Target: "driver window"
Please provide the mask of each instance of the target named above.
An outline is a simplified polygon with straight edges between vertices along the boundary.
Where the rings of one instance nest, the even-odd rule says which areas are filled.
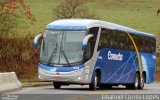
[[[93,55],[94,50],[96,42],[99,29],[98,27],[94,27],[94,28],[89,29],[89,34],[93,34],[94,36],[93,37],[89,39],[87,46],[87,48],[84,53],[84,57],[85,61],[89,60]]]

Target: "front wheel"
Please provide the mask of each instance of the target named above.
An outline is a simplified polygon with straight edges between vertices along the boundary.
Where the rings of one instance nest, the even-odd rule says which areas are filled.
[[[96,90],[98,83],[98,75],[99,74],[95,73],[93,81],[90,85],[89,83],[89,89],[92,90]]]
[[[61,87],[61,83],[59,82],[53,82],[53,85],[55,89],[60,89]]]

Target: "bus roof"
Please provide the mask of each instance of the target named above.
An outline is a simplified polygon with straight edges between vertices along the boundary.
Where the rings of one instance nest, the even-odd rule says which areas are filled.
[[[129,32],[129,33],[138,35],[150,37],[155,38],[155,35],[139,31],[136,30],[131,28],[120,25],[113,23],[100,20],[86,19],[63,19],[59,20],[49,23],[46,28],[48,29],[63,30],[86,30],[93,27],[98,27],[105,28],[109,29],[114,30],[125,32]]]

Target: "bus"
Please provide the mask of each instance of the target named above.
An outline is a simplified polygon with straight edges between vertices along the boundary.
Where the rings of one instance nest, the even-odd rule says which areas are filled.
[[[88,19],[60,19],[62,20],[57,20],[48,24],[44,32],[37,35],[34,39],[34,47],[37,48],[39,42],[42,47],[39,47],[40,51],[40,57],[38,67],[38,79],[42,81],[52,81],[55,89],[60,89],[64,85],[76,84],[83,85],[89,85],[89,89],[94,90],[98,88],[112,88],[112,86],[117,86],[122,85],[129,89],[143,89],[145,83],[148,84],[154,82],[156,69],[156,37],[152,34],[145,33],[128,27],[113,23],[100,20]]]

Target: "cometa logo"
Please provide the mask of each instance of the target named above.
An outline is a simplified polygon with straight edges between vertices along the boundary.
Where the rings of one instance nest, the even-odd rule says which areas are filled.
[[[108,51],[108,60],[117,60],[122,61],[123,59],[123,55],[121,53],[115,54],[110,51]]]

